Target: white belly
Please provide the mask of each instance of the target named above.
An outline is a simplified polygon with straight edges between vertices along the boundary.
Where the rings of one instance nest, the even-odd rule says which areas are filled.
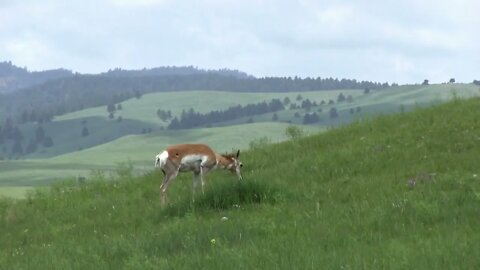
[[[183,172],[188,171],[200,171],[200,166],[208,160],[208,158],[206,155],[194,154],[192,155],[187,155],[181,159],[180,168],[179,170]]]

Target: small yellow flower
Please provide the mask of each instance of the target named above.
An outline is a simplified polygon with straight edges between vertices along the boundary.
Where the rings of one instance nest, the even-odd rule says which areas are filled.
[[[216,243],[216,239],[214,238],[213,237],[210,241],[212,245],[215,245]]]

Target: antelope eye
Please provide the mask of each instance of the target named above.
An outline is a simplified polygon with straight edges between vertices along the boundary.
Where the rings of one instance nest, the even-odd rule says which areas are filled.
[[[243,167],[243,164],[240,164],[240,167]]]

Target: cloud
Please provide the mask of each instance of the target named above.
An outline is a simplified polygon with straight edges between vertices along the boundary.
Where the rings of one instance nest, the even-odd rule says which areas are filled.
[[[0,47],[3,59],[34,69],[65,67],[80,72],[99,72],[113,67],[137,68],[167,65],[194,65],[207,68],[237,68],[258,76],[303,76],[340,77],[397,82],[416,82],[425,79],[444,81],[444,76],[456,76],[457,81],[470,81],[480,74],[480,30],[480,18],[475,11],[480,9],[480,2],[472,0],[444,1],[343,0],[337,1],[313,0],[247,0],[243,1],[223,0],[185,1],[153,0],[129,1],[125,0],[83,1],[4,1],[0,2]]]
[[[133,0],[135,1],[129,0],[107,0],[107,3],[109,3],[115,6],[123,8],[144,8],[148,7],[157,6],[164,4],[168,1],[166,0]]]

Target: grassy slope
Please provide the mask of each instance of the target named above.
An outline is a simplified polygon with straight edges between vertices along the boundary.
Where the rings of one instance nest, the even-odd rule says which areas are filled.
[[[31,158],[48,157],[71,151],[75,152],[48,159],[13,161],[0,161],[0,186],[23,186],[48,184],[56,179],[68,176],[84,175],[93,170],[101,169],[105,170],[114,168],[117,162],[132,160],[141,169],[150,168],[151,146],[160,149],[169,143],[176,143],[188,141],[202,141],[216,145],[219,150],[227,150],[235,147],[226,142],[235,138],[236,147],[245,148],[251,140],[264,136],[271,137],[274,141],[283,137],[284,126],[280,124],[266,123],[272,119],[272,114],[255,117],[255,122],[265,122],[261,125],[234,127],[218,129],[175,131],[173,137],[171,132],[157,132],[144,136],[128,136],[112,142],[89,149],[86,148],[123,136],[130,129],[139,130],[143,127],[155,128],[159,120],[153,115],[157,107],[179,111],[194,105],[193,101],[202,100],[214,94],[216,99],[210,100],[210,106],[206,101],[194,109],[201,111],[208,111],[210,107],[214,109],[225,108],[238,102],[243,104],[288,96],[293,102],[298,93],[237,93],[202,91],[175,93],[163,93],[146,95],[139,99],[133,99],[123,103],[123,110],[119,113],[125,118],[121,124],[106,118],[106,112],[104,107],[89,109],[80,112],[69,114],[48,125],[47,134],[54,135],[55,149],[46,149],[47,153],[32,154]],[[455,96],[468,97],[480,94],[479,87],[471,84],[447,84],[443,85],[417,86],[405,86],[395,87],[365,95],[357,90],[349,90],[306,92],[300,93],[305,98],[317,101],[335,99],[340,92],[355,95],[354,102],[321,106],[324,112],[320,114],[323,120],[316,128],[346,123],[380,113],[392,113],[400,111],[401,104],[407,111],[419,106],[424,106],[448,100]],[[293,115],[297,110],[286,110],[278,113],[280,120],[301,123],[302,117],[294,119]],[[87,117],[87,125],[94,135],[84,138],[80,137],[82,117]],[[328,111],[333,105],[337,108],[341,116],[332,123],[329,118]],[[240,119],[220,125],[243,124],[248,119]],[[348,109],[362,107],[362,113],[349,114]],[[76,151],[80,148],[87,149],[82,151]],[[66,144],[59,145],[61,140]],[[303,114],[304,110],[298,110]]]
[[[402,106],[404,111],[408,111],[419,107],[423,107],[448,101],[455,97],[469,98],[480,95],[480,87],[472,84],[438,84],[426,86],[418,85],[391,87],[386,89],[374,91],[366,95],[361,94],[353,95],[354,99],[353,103],[345,102],[337,103],[330,105],[323,105],[313,108],[311,112],[316,112],[322,120],[317,124],[327,126],[333,125],[336,126],[374,115],[396,113],[400,112]],[[299,109],[297,110],[289,110],[278,112],[279,121],[290,121],[293,123],[302,123],[303,117],[305,110]],[[273,113],[252,117],[255,122],[271,121]],[[217,124],[219,126],[242,123],[246,122],[248,118],[241,118],[235,120]],[[336,108],[340,116],[335,119],[330,119],[329,112],[332,107]],[[361,113],[350,114],[350,108],[356,109],[357,107],[361,107]],[[300,113],[301,117],[297,118],[294,117],[295,112]],[[336,101],[337,94],[329,99]],[[295,102],[299,105],[302,102]],[[318,109],[323,110],[318,113]],[[318,102],[320,99],[314,99]]]
[[[303,139],[269,146],[242,154],[245,182],[237,183],[231,175],[216,171],[209,176],[206,195],[198,198],[194,208],[189,204],[191,191],[191,176],[184,174],[170,187],[170,207],[160,210],[158,202],[159,171],[133,180],[125,171],[122,179],[114,181],[96,181],[81,185],[69,184],[55,186],[50,194],[40,192],[23,201],[0,201],[0,265],[13,269],[164,269],[231,269],[478,269],[480,265],[480,186],[478,160],[480,153],[480,119],[480,98],[464,101],[457,101],[412,113],[395,115],[355,124]],[[408,179],[416,179],[416,187],[408,188]]]
[[[123,109],[117,112],[114,119],[109,119],[105,106],[90,108],[58,117],[52,122],[41,124],[47,135],[52,137],[55,146],[47,148],[39,145],[39,151],[26,155],[26,159],[39,159],[48,158],[107,143],[124,136],[135,134],[140,134],[145,130],[157,131],[168,125],[157,117],[156,113],[157,109],[171,110],[174,116],[178,116],[182,111],[191,108],[201,112],[208,112],[212,110],[223,109],[239,104],[243,105],[265,101],[269,101],[274,98],[282,98],[288,97],[293,100],[300,94],[305,98],[318,101],[333,99],[341,92],[347,95],[357,96],[362,94],[360,90],[336,90],[332,91],[324,91],[289,93],[240,93],[209,91],[196,91],[161,93],[148,94],[139,99],[134,98],[122,103]],[[27,135],[22,143],[24,150],[34,134],[39,125],[30,123],[21,126],[22,133]],[[0,147],[0,158],[8,154],[12,148],[14,142],[10,142]],[[83,127],[87,127],[90,135],[86,137],[81,136]],[[124,120],[120,122],[116,121],[119,116]],[[234,124],[245,124],[246,120]]]
[[[205,112],[217,109],[224,109],[231,105],[255,103],[276,98],[282,99],[287,96],[298,105],[302,102],[295,101],[295,97],[300,94],[305,98],[318,102],[322,100],[335,100],[340,92],[354,97],[354,102],[350,103],[345,102],[321,106],[312,110],[322,109],[320,126],[340,125],[371,114],[398,112],[402,104],[407,111],[415,104],[429,104],[450,99],[453,91],[464,97],[480,93],[477,86],[461,84],[449,85],[415,86],[407,86],[395,87],[373,93],[369,95],[363,95],[361,90],[344,90],[289,93],[235,93],[208,91],[195,91],[175,93],[158,93],[145,95],[140,99],[131,99],[123,103],[123,109],[117,113],[115,117],[122,116],[123,122],[108,119],[105,106],[92,108],[58,117],[55,121],[43,124],[45,132],[54,139],[54,147],[44,148],[27,156],[28,159],[47,158],[88,148],[109,142],[126,135],[133,134],[139,134],[144,130],[156,130],[167,124],[160,121],[155,113],[157,109],[172,110],[174,115],[178,115],[183,109],[194,108],[198,111]],[[278,113],[280,121],[301,124],[303,119],[304,110],[287,110]],[[246,123],[248,118],[242,118],[217,124],[215,126],[236,125]],[[22,133],[27,134],[33,134],[38,125],[28,124],[22,126]],[[272,113],[253,117],[255,122],[271,122]],[[335,107],[339,112],[340,116],[332,120],[329,116],[330,107]],[[91,132],[87,138],[80,135],[84,125]],[[363,112],[350,114],[348,110],[361,106]],[[26,147],[30,138],[25,138],[22,146]],[[299,112],[302,117],[294,118],[295,112]],[[6,152],[12,148],[11,144],[6,146]]]
[[[180,115],[183,109],[187,110],[191,108],[198,112],[206,113],[214,110],[225,109],[231,106],[251,104],[270,100],[276,98],[283,100],[285,97],[289,97],[292,101],[300,94],[305,98],[318,101],[331,99],[335,100],[339,93],[355,96],[361,95],[362,91],[358,90],[349,90],[344,90],[319,91],[297,92],[275,93],[241,93],[214,91],[195,91],[181,92],[159,93],[148,94],[139,99],[131,99],[122,103],[123,109],[116,114],[126,119],[133,119],[149,123],[160,124],[161,120],[156,115],[157,109],[167,110],[171,110],[173,115]],[[67,114],[56,119],[61,120],[76,119],[85,117],[102,116],[107,117],[106,106],[101,106]]]
[[[251,141],[265,136],[271,138],[274,143],[286,139],[285,130],[288,125],[284,123],[254,123],[229,127],[174,131],[160,131],[143,135],[134,135],[126,136],[112,142],[87,149],[46,159],[15,161],[6,161],[0,162],[0,186],[35,186],[49,184],[60,179],[82,175],[87,175],[93,170],[114,170],[118,163],[130,162],[136,167],[136,172],[147,171],[151,170],[155,155],[170,144],[189,142],[198,142],[211,144],[218,151],[229,151],[233,149],[247,149]],[[318,127],[308,127],[304,127],[306,132],[312,132],[322,130]]]

